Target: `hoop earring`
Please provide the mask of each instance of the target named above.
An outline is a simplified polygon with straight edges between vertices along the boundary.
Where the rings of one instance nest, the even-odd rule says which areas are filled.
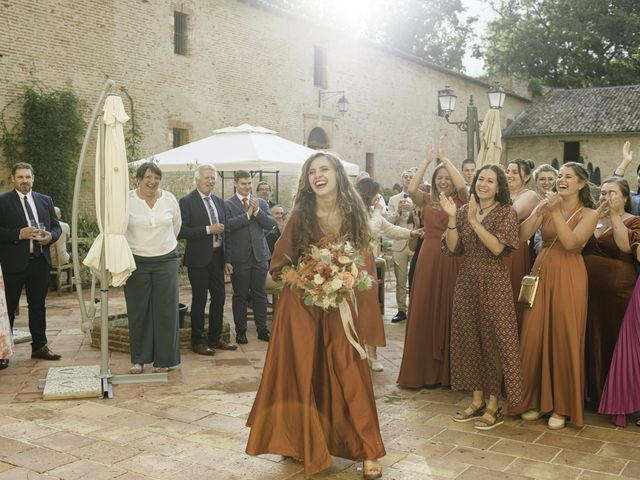
[[[314,193],[312,189],[309,188],[311,187],[307,187],[306,189],[306,193],[311,194],[313,194]]]

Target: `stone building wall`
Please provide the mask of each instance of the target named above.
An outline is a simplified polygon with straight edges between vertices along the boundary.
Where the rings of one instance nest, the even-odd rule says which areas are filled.
[[[506,155],[507,161],[517,158],[530,158],[538,165],[545,163],[550,164],[555,157],[561,166],[564,162],[564,142],[580,142],[580,154],[584,157],[585,165],[592,164],[593,168],[599,167],[602,181],[611,175],[622,159],[622,147],[625,141],[629,140],[632,144],[632,149],[636,152],[634,162],[628,169],[625,176],[634,191],[637,184],[636,171],[640,158],[640,135],[636,135],[586,136],[575,136],[531,137],[509,138],[506,143]]]
[[[452,118],[463,119],[469,95],[474,95],[481,120],[487,108],[486,84],[421,62],[407,56],[281,12],[257,7],[238,0],[43,0],[35,1],[7,0],[0,4],[0,105],[10,119],[23,84],[35,79],[54,89],[70,83],[91,110],[106,78],[111,78],[130,95],[139,127],[143,133],[143,153],[148,155],[172,148],[172,128],[186,128],[191,141],[208,136],[214,129],[245,123],[271,128],[290,140],[305,144],[310,131],[319,125],[328,135],[330,148],[365,170],[367,154],[373,159],[374,176],[387,188],[398,181],[401,171],[422,161],[427,135],[447,135],[448,154],[457,163],[466,156],[466,134],[437,116],[437,90],[449,84],[458,94],[458,107]],[[344,90],[350,104],[349,112],[340,116],[335,106],[336,97],[323,100],[320,108],[313,75],[315,46],[325,47],[327,60],[326,90]],[[188,14],[188,55],[178,55],[173,52],[174,10]],[[527,106],[525,98],[509,96],[502,112],[503,126]],[[84,174],[83,207],[91,207],[93,183],[91,168]],[[295,179],[281,178],[281,198],[286,197]],[[0,190],[8,189],[6,168],[0,174],[5,181]],[[129,99],[123,95],[126,110],[131,113]],[[231,183],[226,181],[225,196],[230,194]]]

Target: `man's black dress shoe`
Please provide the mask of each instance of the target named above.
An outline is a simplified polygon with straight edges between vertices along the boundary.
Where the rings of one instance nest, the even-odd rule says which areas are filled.
[[[213,349],[222,350],[234,351],[238,349],[237,345],[236,345],[222,341],[217,341],[217,342],[209,344],[209,347]]]
[[[258,332],[258,339],[261,340],[268,342],[270,341],[270,332],[267,330],[263,330]]]
[[[407,319],[406,313],[403,311],[398,311],[398,313],[391,319],[392,323],[397,323],[403,321]]]
[[[31,357],[33,359],[56,360],[61,359],[61,355],[55,354],[49,349],[47,345],[46,345],[37,350],[32,352]]]
[[[215,352],[211,348],[204,344],[197,344],[192,346],[192,351],[200,355],[211,356],[213,356]]]
[[[246,335],[246,332],[237,332],[236,337],[236,342],[239,344],[247,344],[248,342]]]
[[[0,370],[8,368],[9,364],[9,360],[7,359],[0,359]]]

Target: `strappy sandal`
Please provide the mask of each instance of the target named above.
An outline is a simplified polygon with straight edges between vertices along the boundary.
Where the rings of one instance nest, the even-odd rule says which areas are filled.
[[[504,423],[504,418],[501,411],[501,407],[494,411],[488,408],[487,408],[482,416],[478,420],[474,425],[474,428],[480,430],[490,430]]]
[[[363,478],[368,480],[382,478],[382,466],[375,461],[369,460],[365,460],[363,463]]]
[[[636,425],[640,427],[640,420],[639,418],[636,422]]]
[[[454,422],[462,423],[471,421],[482,416],[483,411],[485,410],[486,406],[485,401],[479,406],[472,404],[463,411],[461,412],[457,412],[453,417]]]

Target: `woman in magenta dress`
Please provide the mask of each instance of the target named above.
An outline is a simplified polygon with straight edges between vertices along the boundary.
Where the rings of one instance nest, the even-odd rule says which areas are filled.
[[[424,386],[449,385],[450,381],[449,349],[450,339],[450,323],[454,288],[458,271],[462,258],[445,255],[441,250],[441,238],[447,227],[448,216],[440,206],[440,192],[452,199],[458,207],[464,204],[468,199],[468,193],[462,176],[447,158],[441,140],[440,151],[441,164],[437,166],[433,174],[431,193],[425,193],[417,188],[433,158],[433,154],[430,142],[428,146],[426,160],[414,176],[408,190],[415,205],[423,208],[424,235],[411,288],[403,356],[397,383],[403,387],[420,388]]]
[[[621,325],[608,374],[600,401],[598,412],[602,414],[610,415],[611,421],[616,425],[622,427],[626,426],[626,415],[640,411],[640,277],[639,277]],[[637,261],[640,262],[640,251],[635,244]],[[640,419],[635,422],[640,427]]]

